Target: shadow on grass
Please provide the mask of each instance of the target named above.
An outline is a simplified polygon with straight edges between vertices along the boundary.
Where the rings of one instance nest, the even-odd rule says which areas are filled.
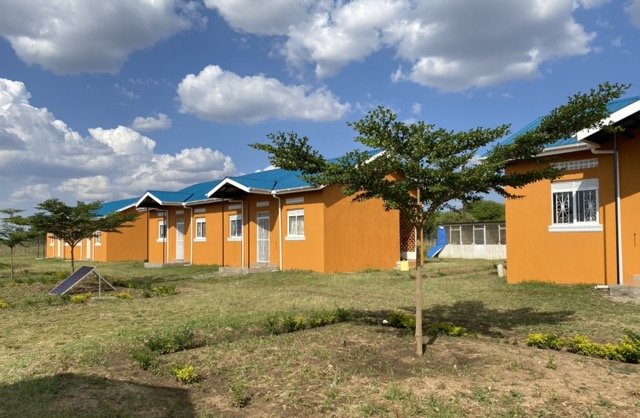
[[[504,336],[503,332],[522,326],[551,325],[568,321],[575,312],[571,310],[553,311],[538,311],[528,307],[513,309],[501,310],[489,308],[481,301],[469,300],[455,303],[451,305],[436,305],[428,309],[423,310],[423,329],[428,329],[432,324],[446,322],[465,327],[469,333],[499,338]],[[352,318],[357,322],[380,325],[393,311],[387,310],[383,311],[351,311]],[[404,307],[403,311],[413,314],[416,308]]]
[[[154,386],[125,381],[112,380],[100,377],[74,374],[59,374],[51,376],[25,380],[10,385],[0,386],[0,416],[5,417],[114,417],[118,416],[179,417],[195,417],[196,413],[190,399],[188,390],[170,387]]]

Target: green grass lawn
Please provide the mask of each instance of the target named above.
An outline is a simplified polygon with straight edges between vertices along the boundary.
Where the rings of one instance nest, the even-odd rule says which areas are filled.
[[[438,261],[427,264],[423,290],[425,327],[444,322],[465,327],[470,334],[464,337],[428,337],[425,357],[415,358],[412,331],[382,325],[391,311],[414,311],[414,284],[412,273],[370,271],[351,274],[322,275],[308,272],[264,273],[241,276],[219,276],[213,266],[144,269],[140,263],[95,264],[102,275],[133,298],[107,297],[74,304],[67,298],[47,296],[47,292],[70,270],[68,261],[19,259],[16,280],[9,279],[9,259],[0,258],[0,297],[11,306],[0,310],[0,416],[355,416],[627,416],[640,414],[639,366],[526,347],[525,339],[531,332],[549,332],[567,336],[582,334],[597,342],[618,342],[626,329],[640,333],[640,304],[612,302],[606,294],[589,286],[558,286],[547,284],[508,285],[496,276],[493,261]],[[306,317],[334,312],[338,307],[350,313],[347,321],[285,334],[271,335],[266,323],[277,314]],[[146,371],[140,367],[139,356],[150,339],[188,329],[194,333],[190,348],[152,357]],[[171,370],[184,365],[192,365],[199,377],[194,384],[178,383]]]

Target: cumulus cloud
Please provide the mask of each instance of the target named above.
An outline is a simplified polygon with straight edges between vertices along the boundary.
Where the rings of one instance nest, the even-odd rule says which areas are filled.
[[[349,108],[349,104],[343,104],[329,91],[323,88],[313,90],[301,85],[284,85],[279,80],[261,75],[243,77],[214,65],[206,66],[199,74],[189,74],[180,83],[177,89],[181,112],[193,114],[203,119],[221,122],[230,122],[241,121],[247,123],[256,123],[270,118],[324,121],[340,119]]]
[[[640,0],[631,0],[625,7],[625,11],[629,16],[632,22],[636,27],[640,28]]]
[[[204,0],[205,4],[208,8],[217,10],[231,26],[238,30],[255,34],[278,35],[286,34],[291,25],[304,19],[308,8],[311,4],[313,0],[263,0],[259,1],[251,0]]]
[[[576,8],[595,8],[610,0],[489,0],[478,2],[463,0],[426,0],[418,2],[407,0],[359,0],[347,1],[329,0],[306,3],[288,16],[287,24],[279,24],[276,18],[252,13],[242,14],[239,8],[244,1],[208,0],[207,5],[215,8],[232,27],[255,34],[276,34],[285,36],[277,40],[281,52],[292,67],[301,70],[311,63],[318,78],[327,77],[335,74],[351,62],[363,60],[382,49],[391,49],[399,63],[399,68],[392,77],[394,81],[410,81],[445,91],[461,91],[471,88],[488,86],[509,80],[530,78],[538,75],[541,64],[554,59],[586,54],[592,51],[590,44],[596,34],[587,32],[573,17]],[[284,0],[262,0],[260,8],[270,5],[283,6]],[[639,15],[635,11],[638,0],[626,7],[630,15]],[[278,30],[264,30],[271,22]]]
[[[79,0],[1,0],[0,35],[7,39],[20,59],[29,64],[37,64],[58,74],[117,72],[130,53],[150,46],[183,30],[202,24],[204,18],[199,14],[197,2],[185,0],[112,0],[107,2]]]
[[[0,198],[6,205],[29,209],[36,203],[52,196],[59,197],[69,201],[102,199],[107,200],[139,195],[149,188],[174,190],[195,183],[235,174],[236,169],[230,157],[209,148],[186,148],[174,154],[159,154],[155,152],[155,141],[130,128],[121,126],[111,129],[97,128],[89,129],[89,135],[83,136],[69,127],[45,108],[34,107],[30,103],[30,95],[23,82],[0,79],[0,145],[0,183],[4,186],[0,193]]]
[[[135,130],[140,131],[145,131],[160,130],[169,129],[172,123],[171,119],[164,113],[158,113],[157,116],[141,117],[136,117],[133,122],[131,127]]]

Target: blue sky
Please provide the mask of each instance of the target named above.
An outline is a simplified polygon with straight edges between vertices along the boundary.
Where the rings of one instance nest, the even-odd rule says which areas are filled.
[[[347,122],[357,120],[378,104],[393,108],[403,120],[422,120],[455,130],[509,123],[516,129],[561,103],[571,94],[591,88],[606,80],[633,84],[627,95],[640,95],[637,78],[640,68],[640,0],[419,0],[314,1],[308,0],[118,0],[94,2],[83,0],[0,0],[0,183],[0,206],[28,209],[50,196],[68,201],[123,198],[142,194],[147,189],[175,190],[194,183],[267,168],[267,157],[246,144],[264,140],[267,132],[294,131],[307,136],[326,156],[334,157],[357,146]]]

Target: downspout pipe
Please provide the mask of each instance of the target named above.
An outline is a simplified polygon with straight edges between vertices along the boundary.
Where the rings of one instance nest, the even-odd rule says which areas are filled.
[[[281,198],[277,195],[275,191],[272,191],[272,197],[278,200],[278,217],[279,239],[279,270],[283,272],[283,256],[282,251],[283,247],[282,240],[282,211]]]
[[[614,146],[614,150],[601,150],[593,148],[592,147],[591,152],[596,155],[612,155],[614,162],[614,185],[615,197],[614,201],[615,211],[615,217],[616,255],[616,263],[617,285],[624,285],[623,262],[621,232],[621,224],[620,183],[619,160],[619,153],[617,147],[617,136],[614,131],[614,139],[613,137]]]

